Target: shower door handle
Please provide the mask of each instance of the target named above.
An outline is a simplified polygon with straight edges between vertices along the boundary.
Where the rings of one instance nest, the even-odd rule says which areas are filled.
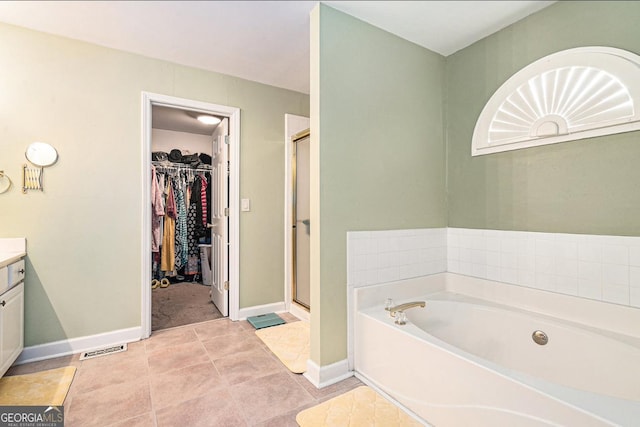
[[[305,227],[306,229],[306,233],[309,234],[310,234],[310,220],[308,219],[304,219],[306,220],[299,220],[295,222],[299,223],[298,222],[302,223]]]

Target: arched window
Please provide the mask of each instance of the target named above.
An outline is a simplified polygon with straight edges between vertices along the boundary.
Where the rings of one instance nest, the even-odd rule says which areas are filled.
[[[558,52],[540,59],[516,73],[499,88],[486,104],[477,121],[472,140],[472,156],[556,143],[598,136],[640,130],[640,56],[625,50],[607,47],[583,47]]]

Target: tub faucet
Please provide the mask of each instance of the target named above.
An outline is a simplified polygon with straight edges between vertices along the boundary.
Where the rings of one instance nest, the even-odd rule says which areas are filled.
[[[415,302],[410,302],[391,307],[385,308],[385,310],[389,311],[391,316],[395,318],[395,323],[401,325],[406,324],[406,316],[404,315],[404,311],[411,308],[418,307],[424,308],[427,302],[423,301],[413,301]]]

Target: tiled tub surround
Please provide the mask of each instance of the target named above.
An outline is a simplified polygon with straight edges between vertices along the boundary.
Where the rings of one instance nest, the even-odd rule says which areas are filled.
[[[359,378],[383,391],[433,425],[517,425],[521,426],[576,425],[586,426],[635,425],[640,413],[640,394],[637,387],[640,371],[636,363],[640,352],[640,311],[632,308],[450,273],[443,273],[413,279],[351,289],[354,313],[355,369]],[[397,326],[384,309],[385,298],[392,298],[396,304],[418,300],[427,301],[426,307],[407,310],[408,324]],[[533,342],[530,332],[542,328],[549,336],[549,344],[544,347]]]
[[[447,228],[432,228],[430,229],[420,229],[348,232],[347,237],[347,282],[350,287],[356,287],[382,283],[433,274],[446,271],[447,265]]]
[[[438,273],[445,271],[596,300],[640,308],[640,237],[609,236],[452,228],[347,232],[347,282],[349,287],[366,286]]]
[[[632,237],[589,235],[448,228],[447,233],[447,271],[482,278],[601,301],[640,307],[640,237]]]

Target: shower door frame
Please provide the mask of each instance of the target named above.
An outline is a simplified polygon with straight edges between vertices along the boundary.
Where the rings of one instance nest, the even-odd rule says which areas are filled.
[[[291,136],[292,150],[291,170],[292,180],[292,191],[291,195],[292,205],[292,218],[290,226],[291,228],[292,262],[291,277],[291,283],[292,301],[310,311],[310,304],[305,303],[297,299],[297,247],[298,243],[297,234],[298,221],[297,212],[297,143],[308,138],[310,145],[310,130],[308,129]]]

